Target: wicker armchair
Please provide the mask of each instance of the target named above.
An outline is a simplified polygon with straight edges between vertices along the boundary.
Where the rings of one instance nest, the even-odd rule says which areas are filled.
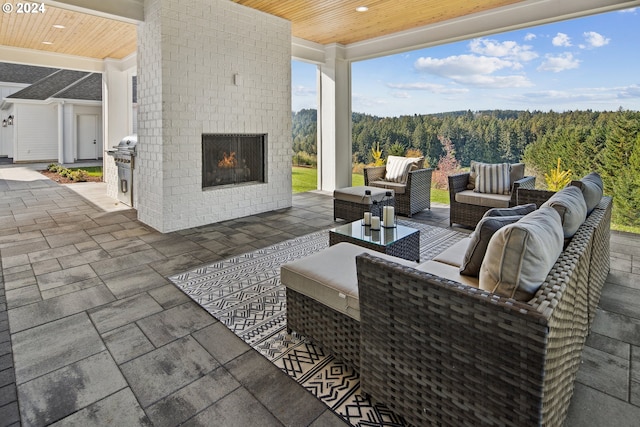
[[[486,212],[488,210],[495,206],[485,206],[460,202],[456,201],[456,194],[467,189],[469,178],[469,172],[465,172],[448,176],[448,183],[450,199],[450,225],[458,224],[470,227],[475,227],[478,222]],[[528,188],[533,189],[535,185],[535,176],[525,176],[525,177],[512,183],[510,194],[509,207],[518,205],[517,195],[518,188]]]
[[[403,215],[410,217],[414,214],[426,209],[430,209],[431,182],[433,169],[429,168],[424,168],[409,172],[407,181],[404,189],[404,193],[398,192],[397,183],[388,188],[395,189],[395,208],[397,213]],[[385,165],[378,167],[368,167],[364,169],[364,173],[365,187],[370,185],[377,186],[374,181],[379,181],[383,179],[385,172]]]

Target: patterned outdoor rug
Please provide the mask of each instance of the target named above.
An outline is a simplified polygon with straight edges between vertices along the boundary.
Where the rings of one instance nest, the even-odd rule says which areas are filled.
[[[403,426],[405,421],[381,405],[374,405],[360,395],[358,375],[351,369],[302,337],[286,334],[286,300],[285,287],[280,284],[280,266],[328,247],[328,231],[324,230],[279,243],[272,246],[169,277],[184,292],[247,343],[320,399],[330,408],[353,426]],[[430,259],[466,235],[462,233],[400,219],[400,223],[420,230],[421,249],[420,256],[421,262]]]

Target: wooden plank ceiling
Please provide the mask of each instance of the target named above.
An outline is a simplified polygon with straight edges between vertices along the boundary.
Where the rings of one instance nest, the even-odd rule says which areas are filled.
[[[237,3],[281,17],[292,22],[292,34],[297,37],[322,44],[339,43],[345,45],[468,15],[520,2],[524,0],[296,0],[231,0]],[[46,13],[30,14],[0,13],[0,45],[101,59],[108,58],[121,59],[136,51],[136,25],[50,6],[46,6]],[[356,12],[358,6],[368,6],[367,12]],[[53,26],[61,24],[65,28],[57,28]]]
[[[14,11],[10,13],[1,13],[0,18],[0,45],[45,51],[77,56],[101,59],[107,58],[122,59],[136,50],[137,40],[136,25],[46,5],[45,13],[18,14]],[[57,28],[53,25],[64,26],[64,28]]]
[[[337,43],[345,45],[406,30],[412,29],[520,2],[521,0],[340,0],[233,0],[234,2],[284,18],[292,22],[292,34],[297,37],[323,44]],[[365,12],[357,12],[356,7],[365,6],[369,9]]]

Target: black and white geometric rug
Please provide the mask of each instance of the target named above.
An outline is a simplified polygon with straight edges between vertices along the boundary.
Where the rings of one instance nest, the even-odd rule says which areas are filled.
[[[285,287],[280,284],[280,266],[286,263],[304,257],[328,247],[328,231],[324,230],[296,238],[248,253],[169,277],[179,288],[242,339],[320,399],[330,408],[353,426],[404,426],[404,420],[381,405],[374,405],[359,394],[359,379],[357,373],[302,337],[286,334],[286,300]],[[403,220],[398,222],[420,230],[421,261],[430,259],[467,235],[447,229]]]

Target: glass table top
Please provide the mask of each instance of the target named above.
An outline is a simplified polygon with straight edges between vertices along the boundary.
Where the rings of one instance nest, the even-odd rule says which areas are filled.
[[[404,238],[418,231],[417,229],[412,228],[398,224],[392,228],[387,228],[383,227],[379,230],[372,230],[370,226],[364,226],[362,220],[358,220],[353,222],[336,227],[330,230],[332,232],[370,243],[386,246]]]

